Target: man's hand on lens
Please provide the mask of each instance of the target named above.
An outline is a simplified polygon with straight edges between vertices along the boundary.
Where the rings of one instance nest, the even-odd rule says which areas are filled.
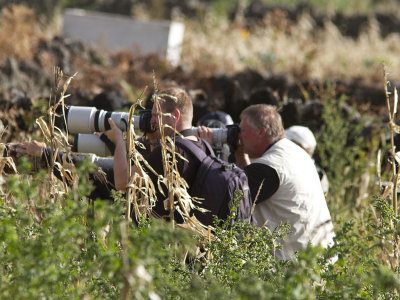
[[[124,141],[122,131],[116,125],[114,121],[110,118],[109,117],[108,121],[110,125],[111,129],[104,132],[105,135],[115,144],[116,144],[120,143]]]
[[[208,127],[204,126],[199,126],[197,130],[197,136],[206,141],[211,145],[213,144],[213,134],[212,130]]]
[[[43,150],[46,146],[46,144],[42,142],[35,141],[33,140],[34,141],[18,143],[14,144],[15,150],[18,153],[25,154],[33,156],[40,157],[42,153],[42,148]]]

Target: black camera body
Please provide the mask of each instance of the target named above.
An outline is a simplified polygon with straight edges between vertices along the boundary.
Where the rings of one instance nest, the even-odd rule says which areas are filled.
[[[43,153],[42,158],[34,157],[27,155],[22,154],[16,151],[16,144],[10,143],[5,145],[2,155],[3,158],[11,158],[14,164],[14,165],[18,165],[21,158],[25,156],[29,159],[32,165],[32,172],[36,172],[37,170],[46,168],[48,163],[47,159],[43,159]],[[84,154],[74,154],[71,158],[67,157],[66,160],[75,164],[80,161],[84,159],[89,159],[94,165],[103,169],[112,169],[113,163],[113,158],[102,157],[92,153],[87,152],[87,153],[81,152]],[[67,153],[64,151],[58,151],[57,153],[59,161],[63,161]],[[10,166],[6,165],[4,169],[5,173],[14,173],[14,170]],[[47,147],[43,149],[45,157],[49,157],[51,149]]]
[[[228,125],[227,126],[227,139],[226,143],[234,149],[238,146],[239,142],[239,137],[240,129],[239,124],[235,123],[236,124]]]

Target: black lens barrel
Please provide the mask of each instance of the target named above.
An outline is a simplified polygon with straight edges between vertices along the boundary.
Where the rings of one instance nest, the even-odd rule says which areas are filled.
[[[109,125],[108,119],[111,117],[112,113],[113,112],[108,112],[105,114],[104,121],[104,127],[105,131],[110,130],[111,128],[110,123]]]

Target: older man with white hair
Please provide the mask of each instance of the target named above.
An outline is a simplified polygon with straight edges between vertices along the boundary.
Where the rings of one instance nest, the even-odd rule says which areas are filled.
[[[297,145],[285,137],[285,133],[280,116],[273,106],[262,104],[248,106],[241,114],[240,135],[241,146],[235,151],[236,162],[238,166],[244,169],[248,177],[252,197],[258,196],[253,216],[260,225],[264,224],[273,231],[279,224],[286,222],[290,224],[292,232],[285,239],[282,250],[276,253],[276,257],[280,259],[289,259],[293,256],[294,252],[303,248],[309,243],[326,247],[333,243],[334,232],[330,214],[314,163],[309,155]]]

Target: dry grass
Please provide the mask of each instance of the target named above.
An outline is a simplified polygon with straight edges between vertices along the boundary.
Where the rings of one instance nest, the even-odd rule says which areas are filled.
[[[322,79],[333,77],[338,78],[366,78],[372,82],[381,79],[381,62],[385,63],[391,71],[391,77],[395,80],[400,77],[400,59],[398,55],[400,47],[400,34],[392,34],[384,39],[380,37],[378,27],[372,24],[369,29],[356,40],[342,36],[336,27],[331,23],[327,23],[325,29],[316,29],[312,19],[307,15],[303,15],[298,24],[291,24],[279,12],[266,17],[264,21],[265,27],[249,31],[245,27],[241,22],[232,24],[227,21],[210,15],[205,18],[202,24],[186,21],[186,27],[182,63],[194,70],[203,70],[209,73],[224,73],[231,74],[249,67],[262,71],[291,75],[296,78],[308,77]]]
[[[38,25],[34,12],[24,6],[13,5],[4,7],[1,11],[0,26],[0,60],[4,59],[11,56],[20,59],[28,59],[32,58],[33,52],[42,34],[40,33]]]

